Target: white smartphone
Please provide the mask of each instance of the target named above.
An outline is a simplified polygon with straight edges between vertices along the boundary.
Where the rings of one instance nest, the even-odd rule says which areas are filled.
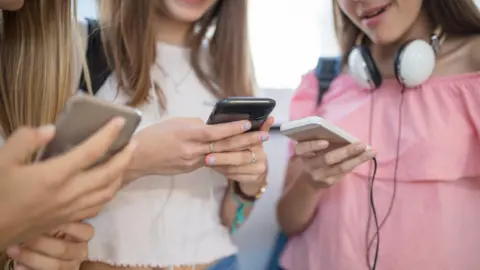
[[[280,130],[282,134],[297,142],[315,140],[326,140],[332,145],[338,147],[358,142],[359,140],[342,129],[317,116],[312,116],[297,120],[292,121],[282,124]]]

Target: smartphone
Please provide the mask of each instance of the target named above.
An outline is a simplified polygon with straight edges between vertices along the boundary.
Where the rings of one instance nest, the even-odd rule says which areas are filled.
[[[297,120],[292,121],[282,124],[280,130],[282,134],[297,142],[316,140],[324,140],[328,141],[330,145],[335,147],[335,148],[344,146],[353,143],[359,142],[359,140],[339,127],[332,124],[320,117],[316,116],[312,116]]]
[[[116,105],[108,102],[103,101],[94,97],[85,95],[79,95],[73,97],[68,101],[55,124],[56,128],[56,133],[52,141],[42,150],[37,154],[37,161],[39,161],[63,154],[84,141],[100,129],[112,119],[115,117],[123,117],[126,121],[125,125],[117,138],[111,146],[106,155],[99,160],[95,165],[107,160],[125,147],[129,142],[141,120],[141,113],[137,110],[129,107]]]
[[[258,131],[267,119],[275,107],[276,105],[275,100],[269,98],[247,97],[231,97],[217,102],[207,122],[207,124],[211,125],[242,120],[249,120],[252,125],[251,131]]]

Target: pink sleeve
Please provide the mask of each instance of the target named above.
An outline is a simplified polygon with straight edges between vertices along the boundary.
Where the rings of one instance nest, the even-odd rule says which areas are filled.
[[[295,92],[291,101],[290,108],[290,120],[297,120],[306,117],[310,116],[315,115],[316,110],[317,106],[318,94],[318,82],[313,70],[302,77],[301,83]],[[289,155],[292,156],[293,154],[293,145],[292,141],[289,145]]]

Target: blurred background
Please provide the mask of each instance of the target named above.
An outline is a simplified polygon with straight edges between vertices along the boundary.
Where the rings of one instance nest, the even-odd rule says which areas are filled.
[[[301,76],[316,66],[317,61],[319,56],[337,56],[339,52],[333,28],[332,1],[328,0],[250,0],[250,38],[257,81],[265,95],[275,99],[277,104],[274,114],[278,125],[288,120],[290,98],[300,81]],[[275,216],[275,206],[282,189],[285,166],[287,162],[287,140],[278,133],[273,132],[271,139],[266,145],[266,150],[270,158],[269,188],[256,205],[251,217],[236,235],[235,239],[240,248],[240,263],[243,270],[266,270],[278,231],[278,226]],[[97,16],[96,0],[79,0],[78,5],[79,16],[93,18]],[[476,4],[480,4],[480,0],[476,0]]]

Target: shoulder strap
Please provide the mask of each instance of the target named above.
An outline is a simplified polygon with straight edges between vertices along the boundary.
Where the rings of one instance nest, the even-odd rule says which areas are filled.
[[[332,82],[337,76],[341,71],[341,57],[323,57],[319,58],[317,66],[315,69],[315,74],[317,79],[319,83],[319,93],[317,103],[319,106],[321,102],[324,95],[328,90]]]
[[[95,95],[111,73],[105,54],[101,37],[101,33],[99,24],[98,20],[87,19],[88,25],[88,39],[87,46],[86,59],[87,67],[89,71],[92,85],[91,85],[93,93]],[[79,89],[86,92],[88,90],[83,71],[79,83]]]

